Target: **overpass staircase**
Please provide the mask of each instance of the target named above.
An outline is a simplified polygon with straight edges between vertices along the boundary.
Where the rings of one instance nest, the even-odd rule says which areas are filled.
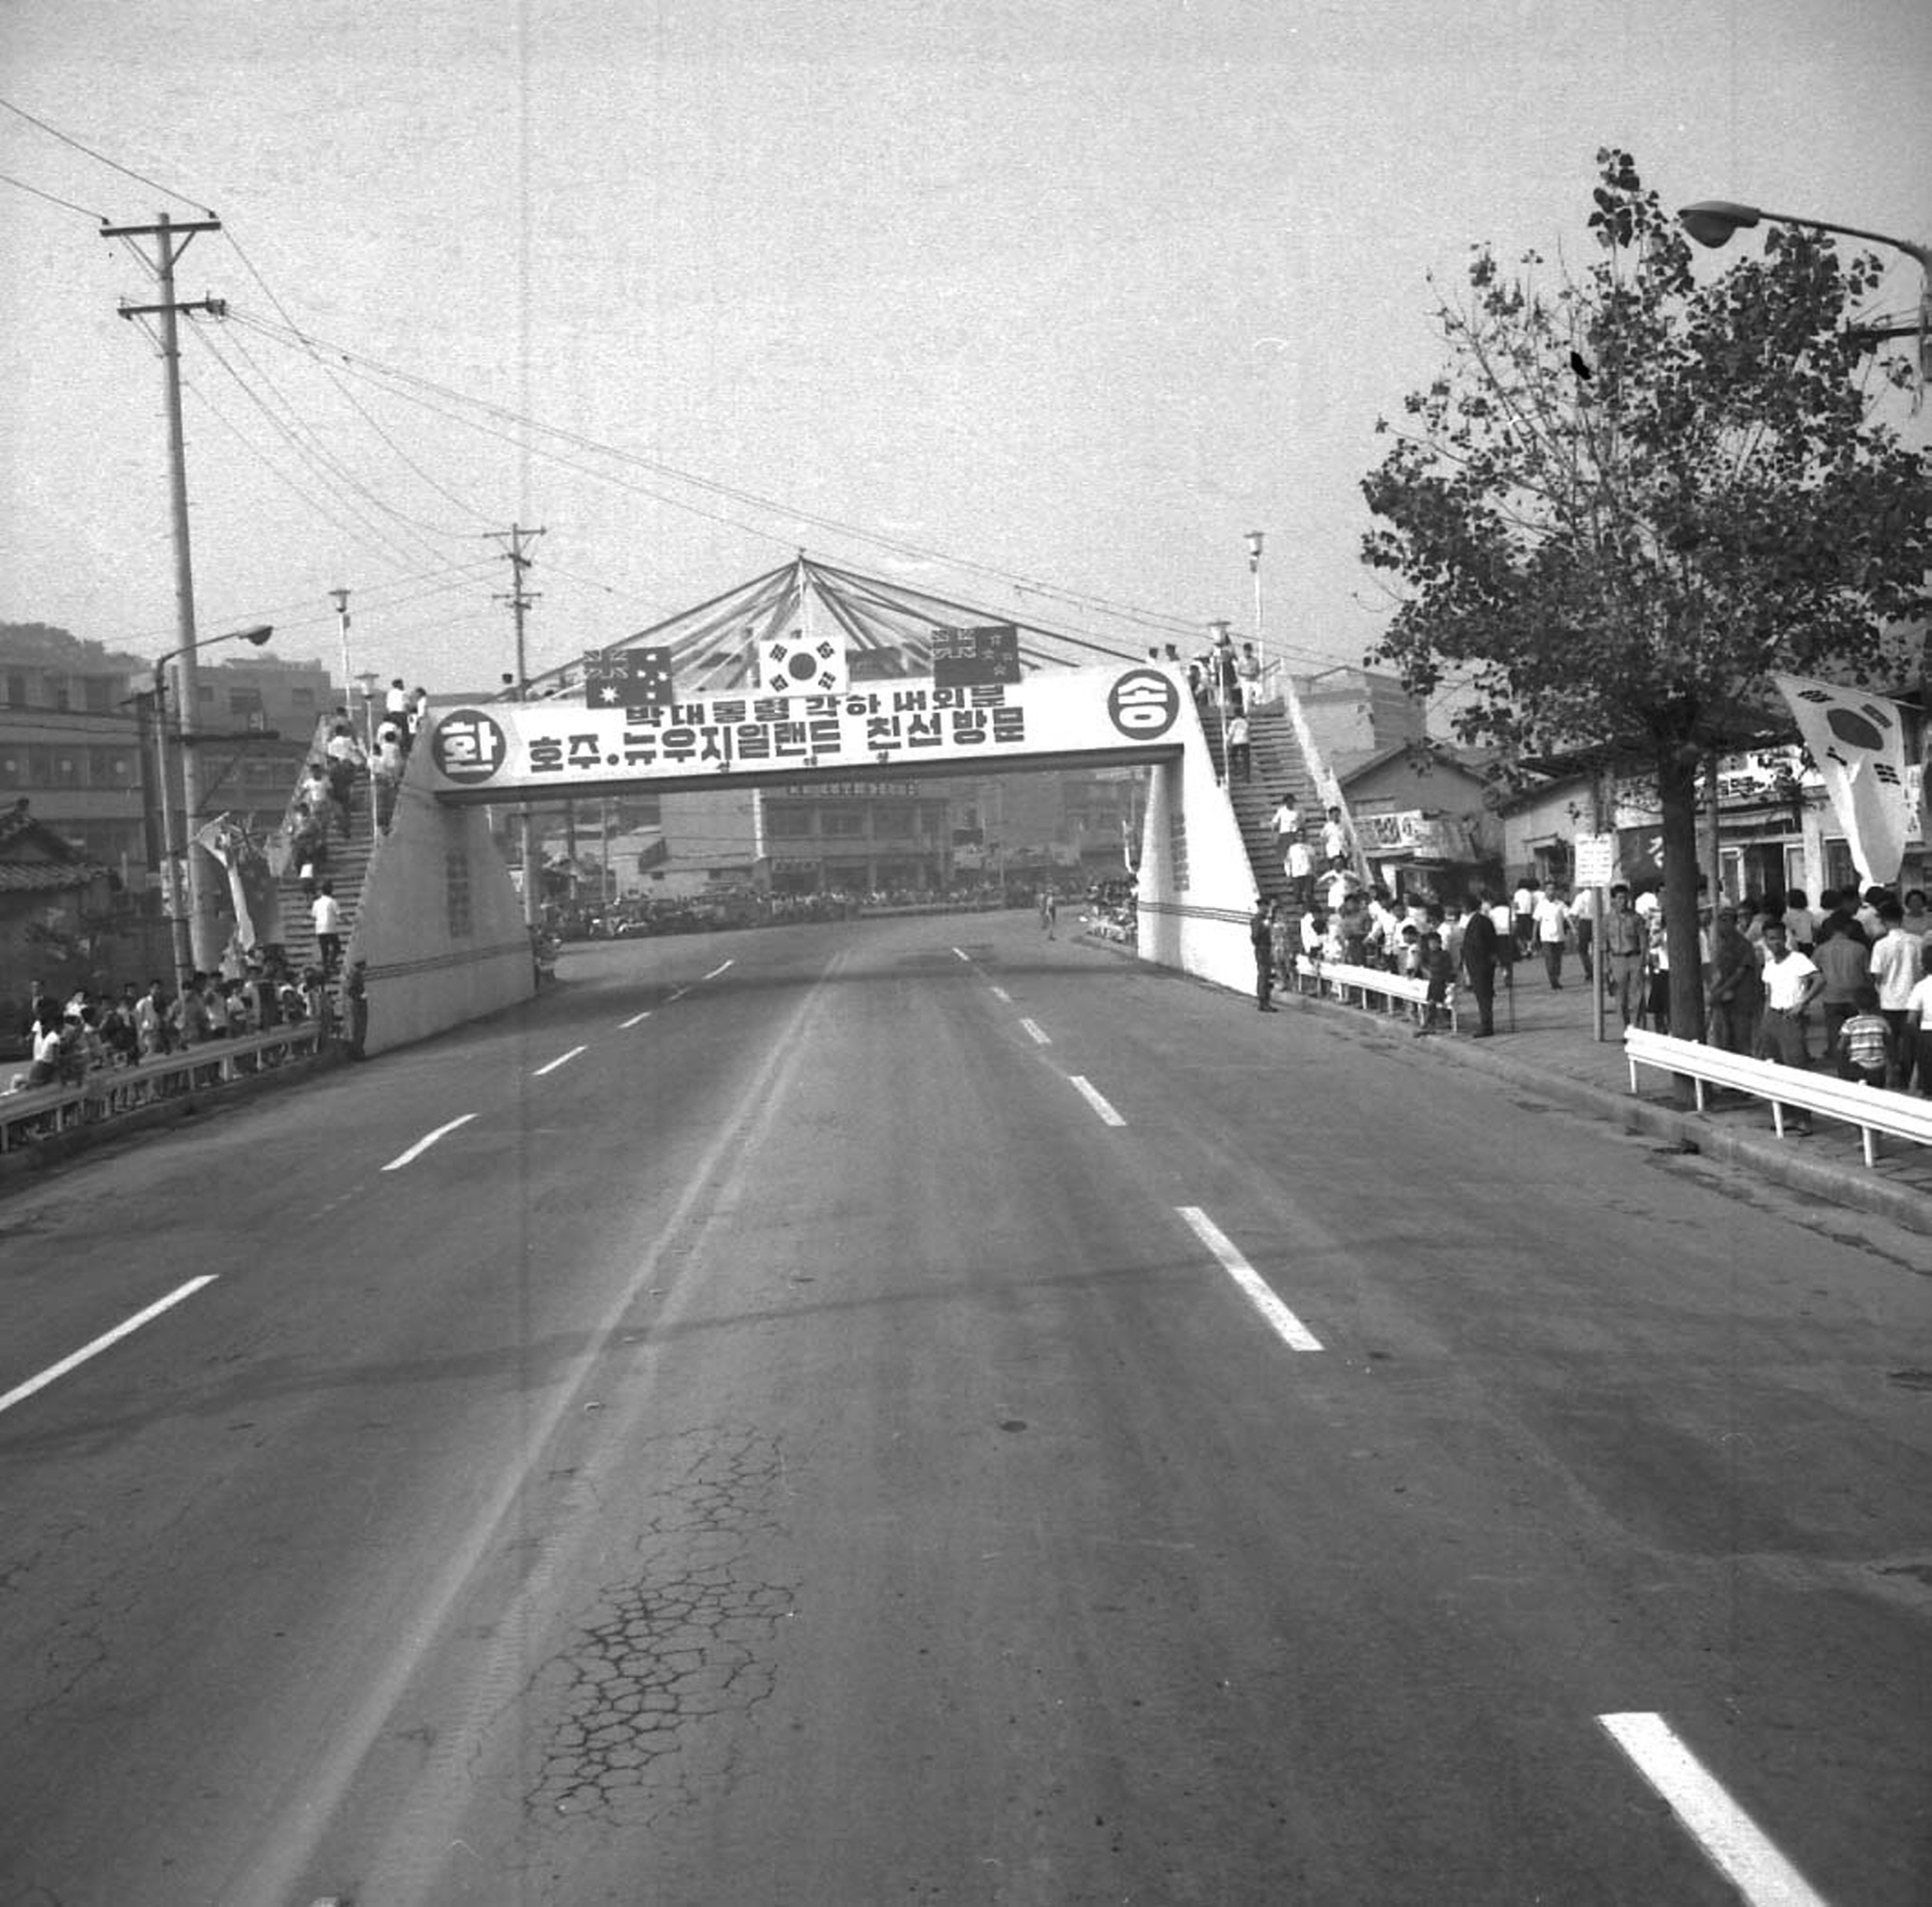
[[[347,839],[336,830],[327,843],[327,863],[318,868],[317,881],[328,880],[341,911],[340,941],[346,953],[358,917],[369,868],[380,839],[376,824],[376,787],[366,768],[358,772],[353,784]],[[301,891],[298,867],[293,861],[277,880],[283,930],[283,948],[290,972],[298,977],[305,967],[322,963],[308,897]],[[312,754],[320,758],[327,739],[327,723],[320,724]],[[288,818],[294,817],[295,802],[292,794]]]
[[[1264,899],[1288,903],[1291,892],[1270,819],[1283,793],[1293,796],[1311,835],[1321,816],[1316,781],[1307,766],[1281,702],[1262,703],[1249,711],[1250,775],[1248,781],[1228,781],[1224,720],[1219,708],[1209,705],[1200,708],[1201,720],[1211,755],[1239,825],[1254,880],[1254,891]],[[1299,910],[1289,908],[1291,928],[1298,927]]]

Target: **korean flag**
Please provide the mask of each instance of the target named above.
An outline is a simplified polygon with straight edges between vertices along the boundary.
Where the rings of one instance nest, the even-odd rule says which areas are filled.
[[[1902,864],[1911,816],[1904,754],[1904,710],[1893,700],[1855,688],[1779,672],[1773,677],[1793,711],[1804,741],[1821,775],[1832,808],[1863,883],[1889,885],[1896,879]]]
[[[828,637],[812,639],[796,630],[764,640],[758,651],[761,683],[766,693],[840,693],[849,685],[848,666],[843,644]]]

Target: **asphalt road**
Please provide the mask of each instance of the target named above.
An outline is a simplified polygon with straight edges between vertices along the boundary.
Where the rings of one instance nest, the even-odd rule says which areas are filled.
[[[1363,1039],[1328,1007],[1274,1014],[998,916],[834,925],[566,950],[560,985],[526,1010],[88,1159],[0,1203],[0,1907],[239,1907],[956,1902],[1058,1907],[1101,1903],[1764,1903],[1913,1907],[1932,1897],[1932,1294],[1921,1239],[1754,1187],[1458,1070],[1449,1042]],[[156,1305],[166,1307],[69,1369],[63,1362]]]

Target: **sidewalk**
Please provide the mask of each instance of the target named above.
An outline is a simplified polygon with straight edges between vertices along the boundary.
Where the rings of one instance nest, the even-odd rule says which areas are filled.
[[[1465,987],[1458,994],[1463,1032],[1415,1040],[1406,1019],[1306,996],[1282,998],[1282,1005],[1359,1023],[1365,1034],[1409,1043],[1435,1057],[1486,1072],[1595,1114],[1843,1207],[1873,1212],[1907,1228],[1932,1235],[1932,1150],[1896,1140],[1884,1144],[1877,1166],[1865,1167],[1857,1129],[1819,1118],[1812,1137],[1776,1137],[1768,1101],[1727,1102],[1702,1114],[1675,1102],[1667,1077],[1648,1068],[1639,1073],[1639,1093],[1632,1095],[1616,1008],[1606,1002],[1605,1042],[1592,1039],[1591,988],[1573,954],[1565,961],[1562,990],[1551,991],[1540,960],[1518,965],[1514,989],[1496,988],[1495,1038],[1477,1041],[1468,1037],[1476,1016]],[[1822,1027],[1813,1024],[1809,1043],[1815,1055],[1823,1045]]]

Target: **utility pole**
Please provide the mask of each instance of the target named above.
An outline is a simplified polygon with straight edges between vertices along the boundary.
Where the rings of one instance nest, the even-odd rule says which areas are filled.
[[[546,533],[542,527],[529,529],[514,524],[508,532],[486,533],[504,547],[504,554],[512,568],[512,591],[494,599],[510,603],[515,629],[515,699],[520,702],[527,698],[527,674],[525,620],[526,612],[540,597],[524,588],[525,571],[533,566],[534,559],[526,554],[525,541]],[[532,809],[526,803],[519,814],[520,850],[523,869],[524,908],[526,926],[533,928],[539,924],[541,873],[534,850],[534,824]]]
[[[201,797],[201,779],[191,734],[199,701],[195,620],[181,395],[177,313],[202,311],[217,317],[225,314],[225,302],[212,299],[176,302],[174,266],[195,235],[222,229],[214,217],[176,223],[162,211],[156,224],[100,228],[102,238],[124,240],[156,276],[161,301],[152,305],[120,304],[122,318],[158,316],[170,459],[170,486],[178,629],[176,721],[180,737],[187,841],[185,858],[190,945],[195,967],[207,972],[218,965],[218,951],[213,947],[213,885],[205,852],[193,843]],[[154,240],[153,256],[137,242]],[[157,707],[157,721],[165,722],[165,713]]]

